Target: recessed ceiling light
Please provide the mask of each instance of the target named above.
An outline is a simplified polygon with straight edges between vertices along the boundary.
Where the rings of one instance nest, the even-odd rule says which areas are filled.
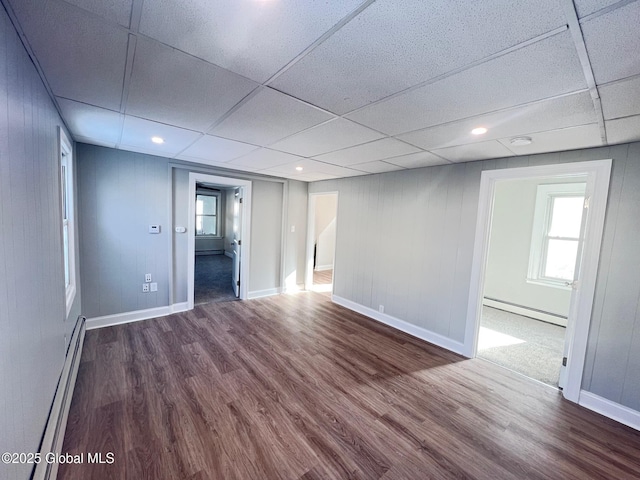
[[[299,166],[295,168],[297,171],[302,171],[303,169],[303,167]]]
[[[478,127],[476,128],[475,128],[470,132],[474,135],[480,135],[485,134],[488,130],[487,128],[483,127]]]
[[[152,142],[158,144],[162,144],[164,143],[164,139],[161,137],[157,136],[153,136],[151,139]]]
[[[510,140],[510,144],[514,146],[523,146],[528,145],[532,143],[532,141],[531,137],[521,136],[523,137],[515,137]]]

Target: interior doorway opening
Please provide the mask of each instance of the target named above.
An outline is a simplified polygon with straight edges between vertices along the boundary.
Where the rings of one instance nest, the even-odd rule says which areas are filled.
[[[550,276],[570,289],[570,298],[566,326],[565,338],[558,382],[564,397],[573,402],[579,402],[586,355],[588,337],[604,223],[612,160],[604,160],[482,171],[479,202],[470,284],[465,337],[465,354],[470,358],[479,354],[481,323],[486,294],[487,274],[496,190],[501,182],[519,179],[550,179],[558,183],[586,183],[583,198],[574,201],[582,212],[577,239],[574,231],[568,235],[564,224],[559,235],[550,235],[553,218],[553,200],[550,208],[543,209],[542,224],[547,226],[535,237],[535,222],[530,228],[531,242],[547,242],[546,249],[540,250],[540,255],[530,257],[527,269],[527,280],[533,282],[548,280]],[[571,262],[557,262],[555,266],[548,266],[548,258],[567,258],[569,250],[575,254],[575,264],[570,271]],[[573,280],[563,280],[558,273],[572,276]]]
[[[189,176],[188,279],[188,297],[189,309],[199,304],[240,299],[246,299],[250,260],[250,208],[244,207],[251,204],[251,181],[235,179],[191,172]]]
[[[309,208],[307,258],[307,289],[330,296],[333,291],[333,282],[334,278],[338,195],[336,191],[331,193],[313,194],[309,195]]]
[[[567,177],[546,177],[503,180],[496,183],[490,222],[489,247],[485,273],[477,356],[556,388],[562,388],[560,376],[566,340],[566,331],[575,272],[579,265],[578,253],[583,236],[583,218],[587,175]]]
[[[235,206],[235,198],[238,194],[239,188],[196,181],[195,228],[194,304],[195,305],[214,302],[231,301],[238,298],[234,272],[234,246],[235,236],[239,233],[236,218],[238,210]]]

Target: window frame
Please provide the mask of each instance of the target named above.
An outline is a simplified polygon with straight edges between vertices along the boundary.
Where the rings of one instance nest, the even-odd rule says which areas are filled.
[[[197,227],[194,230],[195,235],[196,239],[198,238],[202,238],[219,239],[224,237],[221,234],[220,222],[221,200],[221,192],[215,191],[196,189],[196,213],[197,211],[197,200],[198,196],[208,196],[216,198],[216,211],[215,215],[207,214],[195,214],[195,225],[197,225],[197,218],[200,216],[206,216],[210,217],[215,216],[216,234],[198,234]]]
[[[586,182],[580,182],[549,184],[541,184],[537,186],[529,261],[527,277],[527,282],[568,290],[572,287],[566,283],[573,281],[552,277],[545,276],[545,270],[550,240],[567,240],[580,242],[580,237],[553,237],[549,235],[552,219],[554,202],[557,198],[586,197]]]
[[[75,216],[75,193],[73,147],[71,142],[62,128],[58,127],[59,148],[58,152],[60,179],[60,207],[63,278],[66,313],[65,320],[69,315],[75,299],[77,289],[76,274],[76,254],[75,235],[76,231]],[[65,229],[67,236],[66,253],[65,250]]]

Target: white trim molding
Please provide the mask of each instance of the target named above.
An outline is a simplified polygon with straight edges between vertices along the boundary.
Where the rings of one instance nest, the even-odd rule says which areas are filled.
[[[86,329],[90,330],[117,325],[135,322],[169,315],[189,310],[188,302],[185,302],[172,305],[141,310],[126,312],[87,319],[86,324]]]
[[[488,298],[483,298],[483,305],[490,307],[524,316],[560,326],[565,327],[567,326],[567,318],[533,309],[523,306]]]
[[[248,292],[248,294],[247,298],[249,299],[253,299],[271,296],[276,295],[282,293],[282,289],[283,288],[279,287],[278,288],[274,288]]]
[[[315,267],[315,271],[322,271],[333,270],[333,264],[329,264],[327,265],[320,265]]]
[[[581,390],[579,398],[579,405],[605,416],[634,429],[640,431],[640,412],[637,411],[587,391]]]
[[[384,324],[427,342],[462,355],[464,354],[464,344],[451,339],[439,334],[410,323],[387,314],[378,312],[374,309],[359,304],[336,295],[332,295],[332,301],[337,304]]]
[[[587,345],[588,334],[591,317],[600,249],[602,239],[612,160],[606,159],[597,161],[575,162],[527,167],[483,171],[481,177],[472,266],[469,290],[464,348],[464,355],[471,358],[476,357],[487,259],[488,255],[491,220],[496,183],[505,180],[536,178],[573,178],[587,175],[587,188],[586,195],[589,199],[589,219],[586,225],[581,265],[578,272],[577,287],[572,294],[566,335],[565,354],[567,358],[566,371],[562,378],[566,379],[562,393],[567,400],[577,403],[579,399]]]

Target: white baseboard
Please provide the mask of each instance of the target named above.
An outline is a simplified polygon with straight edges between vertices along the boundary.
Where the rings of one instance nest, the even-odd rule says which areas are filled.
[[[282,293],[282,288],[278,287],[278,288],[267,289],[263,290],[255,291],[248,292],[247,298],[249,299],[253,299],[265,297],[275,295]]]
[[[44,458],[50,453],[62,454],[63,442],[67,424],[68,415],[73,395],[84,342],[86,322],[84,317],[78,317],[67,351],[65,359],[52,404],[47,422],[38,453]],[[43,480],[56,479],[58,467],[58,462],[50,463],[43,461],[36,464],[31,479],[36,480]]]
[[[332,264],[327,264],[329,265],[319,265],[314,268],[315,271],[324,271],[331,270],[334,268]]]
[[[567,319],[535,310],[532,310],[526,307],[506,303],[496,300],[484,298],[482,304],[491,307],[543,321],[549,323],[565,327],[567,326]]]
[[[381,313],[371,308],[363,306],[354,302],[332,294],[332,301],[342,306],[373,319],[418,338],[456,353],[464,355],[464,344],[438,334],[387,314]]]
[[[168,315],[188,310],[188,302],[174,304],[170,306],[166,306],[148,309],[103,316],[99,317],[95,317],[87,320],[86,325],[87,330],[89,330],[111,326],[139,321]]]
[[[587,391],[581,390],[578,403],[582,406],[596,412],[630,427],[640,431],[640,412],[614,402]]]
[[[224,255],[230,258],[233,258],[233,252],[230,252],[225,250],[224,253]]]

